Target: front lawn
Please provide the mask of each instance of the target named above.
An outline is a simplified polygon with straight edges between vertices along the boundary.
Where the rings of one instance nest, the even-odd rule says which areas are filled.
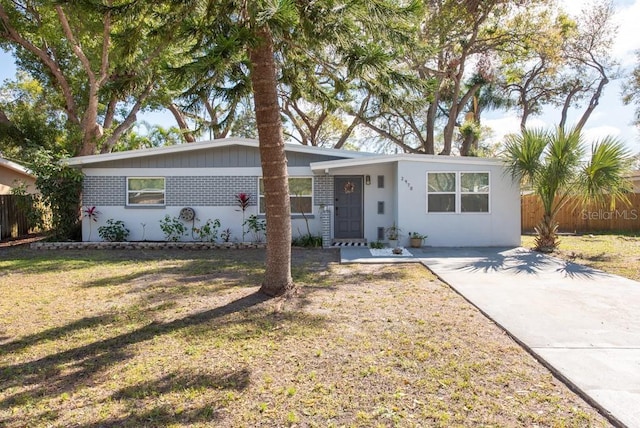
[[[554,255],[564,259],[639,281],[640,281],[640,235],[636,234],[587,234],[583,235],[563,235],[559,237],[560,245]],[[533,248],[535,236],[525,235],[522,238],[522,245],[527,248]]]
[[[0,248],[0,427],[155,427],[172,426],[261,427],[292,426],[318,427],[535,426],[560,427],[608,426],[607,422],[466,301],[418,265],[338,265],[335,250],[294,250],[294,276],[303,289],[296,298],[268,300],[256,293],[263,270],[263,250],[207,251],[81,251],[41,252],[20,248]]]

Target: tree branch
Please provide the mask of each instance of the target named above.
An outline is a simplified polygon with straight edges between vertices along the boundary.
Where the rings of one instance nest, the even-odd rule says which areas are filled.
[[[138,98],[136,102],[123,122],[121,122],[103,144],[100,153],[110,153],[117,142],[127,130],[129,130],[136,120],[136,116],[142,107],[144,102],[150,94],[153,88],[153,84],[149,84]]]
[[[89,79],[91,87],[95,87],[96,79],[89,60],[84,53],[73,34],[65,13],[60,5],[56,5],[55,9],[62,27],[65,36],[70,43],[72,49],[80,61]]]
[[[5,34],[6,38],[18,44],[28,51],[35,55],[51,72],[59,86],[65,101],[65,111],[70,122],[80,126],[81,121],[78,115],[77,106],[73,97],[70,86],[58,64],[43,50],[37,47],[24,38],[12,25],[6,12],[2,5],[0,5],[0,19],[4,25],[6,32]]]
[[[188,143],[192,143],[196,141],[182,113],[174,103],[170,103],[167,107],[171,112],[176,120],[178,125],[181,130],[186,142]]]

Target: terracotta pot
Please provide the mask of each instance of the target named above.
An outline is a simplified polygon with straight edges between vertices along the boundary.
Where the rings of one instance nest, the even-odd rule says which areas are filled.
[[[420,248],[422,245],[423,238],[410,238],[410,246],[413,248]]]

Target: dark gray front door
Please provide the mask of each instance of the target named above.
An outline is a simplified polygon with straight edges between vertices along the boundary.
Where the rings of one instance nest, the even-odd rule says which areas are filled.
[[[361,239],[364,237],[363,220],[363,176],[336,176],[334,179],[335,212],[334,231],[334,238],[339,239]]]

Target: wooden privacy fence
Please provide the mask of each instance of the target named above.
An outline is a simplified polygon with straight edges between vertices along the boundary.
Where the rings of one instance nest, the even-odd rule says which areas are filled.
[[[595,204],[582,205],[575,199],[570,200],[558,213],[556,220],[559,224],[559,231],[571,233],[602,231],[640,231],[640,193],[629,194],[630,205],[626,205],[620,202],[617,203],[615,209],[610,209],[608,201],[603,207]],[[529,233],[534,231],[534,227],[541,221],[543,214],[542,204],[536,195],[523,195],[521,199],[521,227],[523,233]]]
[[[33,225],[29,224],[26,207],[31,203],[31,199],[27,196],[7,195],[0,195],[0,239],[23,236],[33,231]]]

